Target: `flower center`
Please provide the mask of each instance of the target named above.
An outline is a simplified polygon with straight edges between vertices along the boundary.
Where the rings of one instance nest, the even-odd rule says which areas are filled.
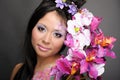
[[[75,32],[79,32],[80,30],[80,28],[75,26],[74,28]]]

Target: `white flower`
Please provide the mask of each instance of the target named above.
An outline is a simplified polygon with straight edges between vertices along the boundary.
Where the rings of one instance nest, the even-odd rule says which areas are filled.
[[[103,63],[101,64],[94,64],[94,66],[97,70],[98,72],[98,76],[100,76],[104,73],[105,69],[104,68],[105,64]]]
[[[90,12],[85,8],[81,10],[81,12],[76,13],[74,16],[76,20],[76,23],[77,21],[79,25],[82,26],[89,26],[91,23],[93,17],[94,17],[92,13]]]
[[[88,29],[84,29],[83,31],[73,36],[74,43],[74,47],[77,49],[78,48],[79,49],[83,49],[85,45],[86,46],[89,46],[91,41],[90,36],[90,31]]]
[[[97,70],[98,73],[97,76],[101,76],[104,72],[105,70],[104,66],[106,65],[103,63],[101,64],[93,64],[93,65]],[[89,74],[89,75],[92,79],[94,77]]]
[[[76,33],[74,29],[75,23],[75,21],[73,20],[68,20],[67,22],[68,28],[67,26],[67,30],[70,34],[75,35]]]
[[[66,58],[66,59],[70,61],[72,60],[73,54],[71,47],[69,50],[68,48],[68,52]]]

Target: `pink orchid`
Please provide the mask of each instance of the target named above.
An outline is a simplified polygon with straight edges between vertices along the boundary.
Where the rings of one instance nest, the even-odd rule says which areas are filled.
[[[90,77],[92,78],[96,78],[95,79],[104,72],[103,69],[105,68],[101,67],[102,69],[101,68],[102,72],[99,71],[100,68],[97,68],[100,66],[94,66],[96,65],[105,64],[105,62],[103,58],[101,58],[103,57],[99,58],[96,56],[98,55],[96,50],[94,49],[92,50],[89,51],[89,50],[86,52],[87,54],[86,58],[82,60],[81,59],[80,66],[81,64],[80,69],[80,73],[82,74],[86,72],[88,72]]]
[[[68,46],[69,47],[73,47],[74,46],[74,42],[72,37],[71,34],[67,34],[66,39],[64,42],[64,44]]]
[[[114,52],[108,48],[106,46],[106,48],[99,46],[98,53],[98,57],[103,57],[107,56],[112,58],[116,58],[116,56]]]
[[[65,58],[70,61],[77,61],[78,60],[79,61],[85,58],[86,54],[84,50],[76,50],[78,49],[75,50],[71,48],[69,50],[68,48],[68,53],[66,54],[68,54]]]
[[[56,65],[57,66],[53,69],[52,74],[56,74],[56,80],[60,80],[60,77],[63,75],[67,75],[71,76],[71,75],[75,77],[76,80],[78,80],[80,79],[79,75],[80,74],[88,73],[88,77],[91,78],[97,79],[97,77],[102,75],[104,72],[105,71],[104,68],[106,61],[105,57],[107,56],[112,58],[116,58],[116,56],[112,49],[114,47],[113,43],[117,40],[113,37],[106,37],[102,31],[99,27],[100,21],[101,23],[102,18],[97,17],[95,16],[85,8],[84,8],[80,10],[74,15],[73,14],[72,20],[68,20],[67,23],[67,31],[68,33],[64,42],[67,47],[68,45],[68,49],[66,57],[63,57],[58,60],[57,59]],[[79,74],[77,73],[75,73],[79,71]]]
[[[116,56],[115,54],[112,50],[106,49],[104,50],[106,54],[105,56],[107,56],[113,58],[113,59],[117,57]]]
[[[71,61],[69,61],[65,58],[61,58],[57,60],[56,65],[53,70],[52,69],[51,75],[55,75],[56,74],[58,78],[59,76],[59,80],[61,76],[62,78],[62,75],[74,75],[78,70],[80,66],[79,63],[78,63],[74,61],[69,62]],[[58,74],[59,74],[59,75],[58,76]]]
[[[65,58],[59,58],[61,59],[57,60],[56,65],[57,63],[57,67],[60,71],[61,72],[64,74],[70,74],[71,72],[71,63]]]
[[[73,55],[75,58],[79,58],[79,60],[81,60],[85,58],[86,54],[87,53],[83,50],[75,50],[73,51]]]
[[[93,41],[94,41],[95,44],[98,48],[98,52],[99,56],[106,57],[104,56],[108,56],[112,58],[116,58],[116,57],[115,53],[111,50],[113,47],[113,43],[117,40],[113,37],[106,37],[102,34],[99,34],[95,36]]]
[[[58,66],[54,66],[51,71],[50,74],[53,78],[54,76],[54,80],[61,80],[61,76],[64,74],[56,67]]]
[[[111,50],[113,47],[113,45],[112,44],[117,40],[113,37],[103,37],[103,38],[100,42],[99,40],[99,44],[103,47],[109,47]]]
[[[102,31],[100,31],[102,30],[98,28],[97,31],[95,31],[91,32],[91,45],[93,46],[97,46],[99,42],[103,37],[104,35]]]
[[[93,31],[97,29],[102,19],[102,18],[97,17],[93,17],[92,21],[90,25],[90,30]]]

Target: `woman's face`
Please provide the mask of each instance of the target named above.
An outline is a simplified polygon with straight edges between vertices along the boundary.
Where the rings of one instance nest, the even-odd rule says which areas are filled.
[[[47,57],[52,56],[58,53],[58,52],[61,48],[63,46],[64,38],[65,40],[66,30],[66,26],[65,21],[61,16],[60,17],[56,11],[52,11],[52,12],[47,13],[44,17],[39,20],[35,26],[32,31],[32,37],[31,41],[34,49],[36,52],[38,56],[43,57]]]

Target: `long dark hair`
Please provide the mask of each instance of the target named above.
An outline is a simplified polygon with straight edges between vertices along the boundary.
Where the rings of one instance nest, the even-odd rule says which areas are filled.
[[[31,38],[32,30],[40,18],[44,17],[45,14],[51,11],[55,11],[54,10],[58,12],[58,14],[66,20],[71,19],[71,13],[70,15],[67,11],[67,8],[61,9],[56,7],[56,4],[54,0],[43,0],[40,4],[36,9],[32,15],[29,21],[28,26],[26,32],[25,40],[24,44],[24,48],[25,58],[24,63],[20,69],[18,71],[14,78],[14,80],[29,80],[33,77],[34,71],[35,66],[37,62],[36,55],[36,53],[33,48],[31,42]],[[60,51],[61,52],[65,47],[65,46],[64,44]],[[74,0],[77,1],[83,2],[85,0]],[[82,4],[81,5],[82,7]],[[79,6],[80,8],[80,5]]]

